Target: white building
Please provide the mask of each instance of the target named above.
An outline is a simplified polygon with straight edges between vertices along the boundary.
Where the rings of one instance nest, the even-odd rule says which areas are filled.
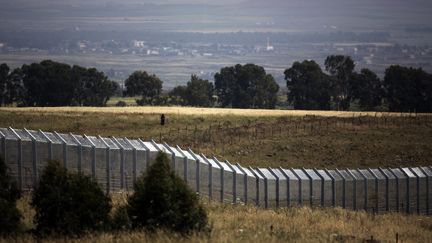
[[[133,46],[136,48],[143,48],[145,46],[145,42],[143,41],[138,40],[134,40],[133,42]]]
[[[268,37],[267,40],[267,45],[266,50],[269,51],[274,51],[274,46],[270,45],[270,41]]]

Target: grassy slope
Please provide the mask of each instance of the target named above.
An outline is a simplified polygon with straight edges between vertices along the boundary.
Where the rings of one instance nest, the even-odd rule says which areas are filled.
[[[167,107],[89,108],[66,107],[62,108],[0,108],[0,127],[9,127],[35,129],[81,134],[124,137],[153,139],[162,139],[170,144],[178,144],[209,155],[215,155],[243,165],[260,166],[307,167],[328,168],[432,165],[432,120],[430,116],[421,116],[416,118],[402,117],[398,114],[377,114],[377,118],[374,113],[297,111],[267,110],[211,109]],[[159,124],[159,115],[162,111],[167,116],[167,125],[161,128]],[[325,124],[330,124],[328,129]],[[310,130],[313,125],[314,131]]]

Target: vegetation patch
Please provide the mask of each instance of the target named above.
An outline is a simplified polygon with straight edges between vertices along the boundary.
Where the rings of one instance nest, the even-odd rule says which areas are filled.
[[[134,228],[144,228],[153,232],[157,229],[164,229],[185,234],[195,231],[201,231],[208,230],[208,220],[206,211],[200,204],[198,196],[191,190],[183,180],[174,173],[169,164],[169,160],[166,154],[159,152],[153,165],[149,168],[147,173],[140,177],[137,181],[134,187],[134,193],[128,200],[128,212]]]
[[[16,202],[20,197],[20,192],[16,184],[12,181],[10,176],[7,172],[7,167],[3,159],[0,155],[0,235],[5,235],[18,232],[20,225],[21,214],[17,208]]]
[[[97,183],[89,177],[82,174],[69,173],[55,161],[50,161],[44,170],[37,188],[34,192],[31,204],[35,209],[36,213],[35,220],[37,234],[43,236],[55,234],[64,235],[81,235],[86,232],[104,229],[109,224],[109,215],[111,208],[111,200],[102,190]]]

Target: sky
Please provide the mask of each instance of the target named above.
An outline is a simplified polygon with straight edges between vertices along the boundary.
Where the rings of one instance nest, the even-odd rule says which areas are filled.
[[[91,30],[104,30],[111,31],[121,29],[138,31],[153,30],[169,31],[220,32],[254,31],[263,32],[317,32],[324,31],[381,32],[385,31],[396,35],[410,28],[432,29],[432,0],[426,0],[254,0],[102,0],[0,0],[0,31],[58,30],[76,28]]]

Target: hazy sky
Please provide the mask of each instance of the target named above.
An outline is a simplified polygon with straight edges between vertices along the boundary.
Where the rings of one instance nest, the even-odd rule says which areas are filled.
[[[151,29],[158,29],[168,31],[286,31],[318,31],[327,26],[331,26],[334,30],[349,31],[390,31],[403,30],[409,27],[416,26],[432,28],[432,0],[219,0],[215,1],[209,0],[12,0],[0,0],[0,30],[7,30],[56,29],[69,28],[77,26],[83,29],[101,28],[110,29],[129,28],[144,30]],[[111,18],[123,18],[129,22],[121,22],[117,19]]]

